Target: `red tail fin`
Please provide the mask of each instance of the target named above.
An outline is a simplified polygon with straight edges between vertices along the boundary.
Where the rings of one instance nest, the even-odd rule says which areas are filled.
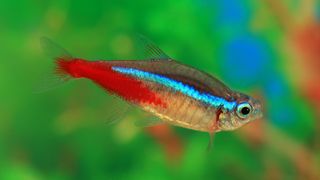
[[[67,71],[69,67],[69,62],[74,59],[69,52],[68,52],[63,48],[56,44],[54,42],[47,38],[43,37],[42,39],[41,37],[41,44],[46,54],[51,58],[55,60],[56,65],[56,69],[55,73],[60,76],[64,76],[69,74],[68,73]]]
[[[56,65],[55,70],[55,74],[61,77],[67,77],[71,78],[72,77],[76,78],[77,77],[74,73],[73,71],[72,73],[72,68],[75,62],[76,64],[77,60],[71,60],[73,61],[66,59],[62,58],[58,58],[55,62]]]

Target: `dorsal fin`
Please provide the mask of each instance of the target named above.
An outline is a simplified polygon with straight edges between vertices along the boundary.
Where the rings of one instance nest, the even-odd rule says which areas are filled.
[[[138,37],[142,44],[144,49],[144,54],[145,52],[146,59],[151,60],[172,60],[167,54],[163,52],[160,48],[147,38],[146,37],[142,35],[138,35]]]

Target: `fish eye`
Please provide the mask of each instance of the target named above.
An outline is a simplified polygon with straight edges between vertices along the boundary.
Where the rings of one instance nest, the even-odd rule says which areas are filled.
[[[236,111],[238,116],[241,118],[245,118],[249,116],[248,115],[251,113],[252,109],[251,105],[248,103],[242,103],[237,106],[237,111]]]

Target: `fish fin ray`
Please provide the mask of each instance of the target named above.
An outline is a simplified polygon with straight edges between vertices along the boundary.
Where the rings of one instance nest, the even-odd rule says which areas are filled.
[[[135,126],[140,127],[148,127],[155,126],[163,124],[165,124],[160,118],[153,116],[151,117],[147,117],[144,119],[140,119],[136,121],[135,121],[134,125],[135,123]]]
[[[59,58],[60,60],[60,58],[65,60],[69,60],[73,59],[73,57],[68,51],[61,47],[57,44],[53,42],[53,41],[46,37],[42,37],[40,40],[41,45],[45,53],[51,58],[57,60]]]
[[[144,49],[144,54],[145,52],[146,59],[151,60],[173,60],[156,45],[150,40],[144,36],[140,34],[138,36],[139,40],[142,44]]]
[[[61,86],[71,79],[69,76],[58,76],[53,74],[50,74],[46,75],[42,75],[42,77],[39,81],[39,82],[35,84],[33,91],[33,93],[38,94],[43,93],[50,90],[57,88],[60,86]]]
[[[107,111],[111,113],[106,117],[105,124],[109,126],[116,124],[122,120],[125,119],[128,114],[132,109],[133,108],[130,104],[120,101],[118,97],[114,95],[113,94],[111,102],[114,102],[111,109],[110,109]]]
[[[209,138],[210,136],[209,142],[207,148],[207,152],[210,152],[213,147],[213,144],[215,132],[209,132]]]
[[[43,49],[44,53],[48,55],[50,58],[54,59],[56,66],[54,72],[46,75],[42,75],[42,77],[39,82],[40,83],[37,83],[33,91],[33,93],[40,93],[45,92],[58,87],[60,86],[71,79],[72,79],[71,76],[66,73],[63,72],[60,66],[63,62],[67,62],[71,60],[72,60],[73,57],[64,49],[58,45],[53,42],[53,41],[46,37],[42,37],[40,40],[40,43]]]

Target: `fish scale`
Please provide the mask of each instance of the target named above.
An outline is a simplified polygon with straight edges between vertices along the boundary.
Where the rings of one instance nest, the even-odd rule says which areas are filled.
[[[174,124],[180,126],[188,128],[195,126],[195,124],[192,124],[190,119],[194,114],[194,112],[200,112],[196,115],[201,118],[203,117],[207,117],[209,112],[204,110],[198,103],[195,103],[195,100],[191,99],[184,95],[178,92],[174,91],[169,91],[164,87],[162,87],[153,83],[148,82],[147,85],[153,87],[153,90],[156,90],[159,95],[165,99],[170,99],[170,104],[166,108],[158,106],[148,106],[148,108],[144,108],[147,111],[155,114],[166,122]],[[204,131],[208,131],[207,127],[210,125],[205,121],[199,121],[196,123],[201,123],[205,122],[207,124],[201,125],[203,124],[196,125],[198,126],[197,130]],[[145,104],[139,105],[143,108]]]
[[[178,107],[176,111],[177,113],[175,118],[179,121],[177,122],[183,123],[187,123],[183,120],[185,120],[186,110],[188,98],[183,96],[182,96],[181,100],[178,101],[180,102]]]

